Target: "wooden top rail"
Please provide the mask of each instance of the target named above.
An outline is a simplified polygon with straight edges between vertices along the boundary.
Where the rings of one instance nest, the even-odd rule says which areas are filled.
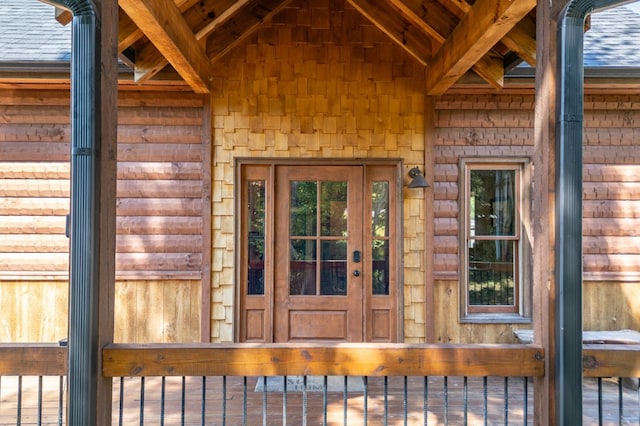
[[[616,345],[602,344],[591,344],[583,346],[583,377],[625,377],[640,378],[640,345],[632,345],[620,344]]]
[[[67,374],[67,348],[56,344],[19,344],[0,344],[0,376],[63,376]]]
[[[342,344],[333,346],[304,344],[294,345],[212,344],[170,344],[146,345],[114,344],[104,348],[103,374],[108,377],[133,376],[165,376],[242,375],[252,376],[275,375],[329,375],[408,376],[417,375],[482,376],[486,375],[509,376],[544,376],[544,349],[533,345],[413,345]],[[53,344],[0,344],[0,376],[64,376],[67,371],[67,348]],[[585,377],[640,377],[640,345],[616,345],[594,344],[583,347],[583,372]]]
[[[437,345],[375,344],[199,344],[176,345],[172,344],[140,345],[114,344],[106,347],[103,352],[103,374],[108,377],[133,376],[269,376],[290,375],[407,376],[544,376],[544,349],[533,345]]]

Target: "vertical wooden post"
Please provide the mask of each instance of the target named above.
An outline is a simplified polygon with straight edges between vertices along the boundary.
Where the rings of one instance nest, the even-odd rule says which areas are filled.
[[[425,96],[425,143],[424,147],[425,153],[424,175],[431,188],[427,188],[425,192],[425,231],[426,236],[425,247],[425,332],[425,343],[435,343],[435,309],[434,268],[433,264],[434,256],[434,193],[433,189],[434,181],[434,169],[435,163],[434,156],[434,152],[436,140],[436,119],[435,98],[430,96]]]
[[[200,312],[201,318],[201,341],[206,343],[211,341],[211,280],[212,228],[211,224],[212,206],[211,201],[212,175],[213,153],[212,142],[214,131],[211,101],[211,96],[206,95],[203,110],[204,120],[203,120],[202,143],[203,151],[202,172],[203,194],[202,192],[203,204],[202,212],[203,224],[202,232],[203,238],[202,254],[203,252],[201,286],[201,308]],[[235,309],[238,310],[238,305],[235,305]]]
[[[113,342],[114,328],[115,274],[116,218],[117,145],[118,53],[118,22],[119,10],[117,1],[105,0],[94,0],[99,12],[101,26],[99,42],[101,47],[99,75],[101,89],[98,104],[101,120],[100,128],[99,165],[97,184],[100,188],[99,249],[98,257],[99,261],[98,289],[98,348],[97,395],[96,425],[112,425],[112,378],[102,376],[102,347]]]
[[[555,340],[555,267],[554,263],[555,227],[555,135],[556,131],[557,61],[557,31],[559,14],[568,0],[538,1],[536,13],[536,38],[537,42],[534,139],[535,149],[533,160],[532,204],[533,256],[533,311],[534,341],[545,348],[545,377],[536,379],[534,386],[534,422],[540,425],[554,425],[556,421],[555,390],[556,389],[555,370],[556,347]]]

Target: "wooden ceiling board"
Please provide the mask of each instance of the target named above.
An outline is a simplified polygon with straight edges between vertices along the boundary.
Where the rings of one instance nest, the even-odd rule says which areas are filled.
[[[394,41],[399,47],[405,50],[421,63],[422,65],[426,65],[433,53],[430,47],[431,43],[425,43],[424,38],[417,27],[412,26],[412,24],[397,13],[387,4],[374,0],[347,0],[351,5],[374,24],[378,28]]]
[[[257,1],[253,0],[244,5],[238,12],[214,29],[207,38],[206,48],[206,52],[212,62],[216,61],[222,56],[239,44],[243,40],[254,32],[262,22],[271,18],[286,6],[291,0],[265,0]]]

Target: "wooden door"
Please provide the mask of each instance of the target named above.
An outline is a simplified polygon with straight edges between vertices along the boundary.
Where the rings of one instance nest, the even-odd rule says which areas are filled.
[[[274,307],[274,342],[309,341],[345,341],[356,342],[364,340],[362,263],[363,249],[363,166],[279,166],[276,172],[276,199]]]

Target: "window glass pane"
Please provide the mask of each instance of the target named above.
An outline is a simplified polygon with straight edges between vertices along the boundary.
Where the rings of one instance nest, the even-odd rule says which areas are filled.
[[[265,237],[265,181],[248,181],[248,242],[248,268],[247,281],[248,279],[247,291],[249,295],[260,295],[264,294],[264,271]]]
[[[347,182],[342,181],[340,182],[326,181],[321,183],[321,235],[326,236],[347,236]]]
[[[321,295],[347,295],[347,240],[336,240],[334,241],[322,241],[321,246],[321,286]]]
[[[372,294],[377,295],[389,295],[389,242],[386,240],[374,240],[372,243],[373,247],[372,248]]]
[[[380,237],[389,236],[389,183],[386,181],[381,181],[379,182],[373,182],[372,189],[372,235],[375,237]]]
[[[316,295],[316,240],[299,240],[291,240],[290,251],[290,295]]]
[[[292,181],[290,193],[290,236],[315,236],[317,233],[316,224],[317,226],[317,183],[314,181]]]
[[[470,234],[481,236],[515,236],[515,170],[471,170],[470,175]]]
[[[515,242],[511,240],[470,240],[468,248],[469,268],[468,277],[469,305],[515,305],[514,282],[514,250]]]

